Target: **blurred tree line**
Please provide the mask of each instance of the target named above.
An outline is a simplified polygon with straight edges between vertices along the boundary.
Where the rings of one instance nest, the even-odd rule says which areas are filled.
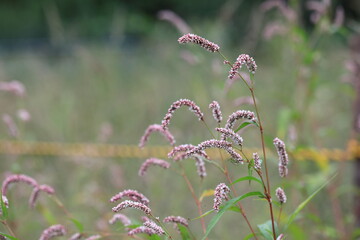
[[[158,20],[156,16],[158,11],[165,9],[169,9],[175,12],[185,19],[190,22],[213,21],[220,19],[226,24],[228,29],[234,34],[243,34],[243,30],[254,11],[265,0],[255,0],[251,1],[241,0],[199,0],[197,1],[189,0],[109,0],[38,0],[34,1],[28,0],[0,0],[0,40],[5,41],[11,41],[15,39],[49,39],[49,37],[54,36],[61,39],[62,35],[73,37],[74,39],[85,38],[105,38],[114,32],[121,30],[124,33],[135,35],[145,35],[153,30],[154,24]],[[360,1],[356,0],[333,0],[333,5],[343,5],[347,16],[355,20],[359,20],[360,10]],[[285,1],[291,3],[292,1]]]

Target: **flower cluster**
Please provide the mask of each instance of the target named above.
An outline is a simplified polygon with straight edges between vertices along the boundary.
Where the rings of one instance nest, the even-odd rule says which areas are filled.
[[[188,221],[184,218],[180,216],[167,216],[169,217],[165,217],[163,220],[164,223],[172,223],[181,224],[187,227],[188,227]]]
[[[154,125],[150,125],[145,131],[144,135],[141,137],[139,145],[140,148],[144,147],[144,146],[147,142],[151,133],[154,132],[159,132],[168,140],[171,145],[174,145],[175,143],[175,139],[168,129],[164,129],[161,125],[157,124],[152,124]]]
[[[220,47],[216,44],[212,42],[211,42],[204,38],[194,34],[189,33],[184,35],[178,39],[178,42],[182,44],[187,43],[193,43],[199,45],[207,50],[211,52],[215,52],[219,51]]]
[[[174,102],[170,107],[163,120],[162,121],[162,127],[165,129],[167,129],[174,112],[179,108],[182,106],[188,106],[190,111],[194,112],[194,113],[199,119],[199,120],[203,121],[203,114],[198,106],[192,101],[188,99],[181,99],[179,100]]]
[[[254,168],[257,170],[261,170],[261,167],[262,161],[259,156],[258,153],[253,153],[254,164]]]
[[[226,140],[226,138],[231,138],[234,142],[236,144],[240,146],[242,146],[243,140],[241,136],[236,133],[231,129],[227,128],[216,128],[215,130],[221,133],[222,134],[221,137],[222,140]]]
[[[273,141],[279,157],[279,166],[278,164],[279,170],[279,175],[282,177],[286,177],[288,173],[288,169],[287,166],[289,162],[288,156],[286,151],[285,144],[283,141],[278,138],[275,138]]]
[[[146,221],[143,224],[144,226],[149,228],[153,230],[154,230],[155,233],[159,235],[164,235],[165,233],[165,231],[159,226],[154,222],[150,220]]]
[[[142,233],[150,235],[156,234],[156,232],[152,229],[145,226],[141,226],[139,227],[138,227],[127,232],[129,233],[126,233],[130,236],[131,236]]]
[[[202,158],[195,155],[194,154],[194,158],[196,162],[197,171],[198,175],[202,178],[206,177],[207,173],[206,172],[205,162]]]
[[[146,160],[141,166],[138,173],[140,177],[141,176],[144,176],[146,174],[148,167],[152,165],[156,165],[162,167],[166,169],[170,168],[170,163],[164,160],[155,158],[150,158]]]
[[[125,226],[129,226],[131,223],[131,221],[126,215],[118,213],[116,214],[114,214],[112,218],[109,220],[109,224],[113,225],[114,224],[119,221]]]
[[[219,208],[221,204],[223,199],[225,200],[229,200],[228,199],[227,195],[230,191],[229,187],[225,184],[223,183],[221,183],[215,188],[214,197],[215,195],[213,208],[215,211],[219,211]]]
[[[59,224],[57,225],[53,225],[43,231],[42,235],[40,236],[39,240],[48,240],[54,237],[60,236],[64,236],[66,233],[65,227]]]
[[[187,157],[186,152],[187,152],[197,147],[191,144],[184,144],[175,147],[168,153],[168,157],[174,159],[174,161],[178,161],[183,159]],[[207,159],[209,159],[209,157],[206,153],[205,151],[199,151],[197,154]]]
[[[147,206],[146,205],[139,202],[132,201],[128,200],[126,200],[122,202],[115,207],[114,207],[111,209],[115,212],[118,212],[124,209],[129,208],[134,208],[142,211],[146,214],[149,215],[151,213],[151,209]]]
[[[246,65],[250,73],[251,72],[253,74],[256,72],[257,68],[257,66],[253,58],[246,54],[240,54],[237,59],[233,65],[229,72],[228,78],[231,79],[233,79],[238,71],[240,68],[241,70],[242,65]]]

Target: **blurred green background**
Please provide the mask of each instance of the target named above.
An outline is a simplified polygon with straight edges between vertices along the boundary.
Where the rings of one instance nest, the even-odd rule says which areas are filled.
[[[220,45],[222,51],[232,63],[240,53],[247,53],[254,57],[258,66],[255,76],[256,92],[264,122],[266,142],[271,151],[269,162],[273,190],[282,185],[288,194],[289,203],[284,208],[283,215],[287,216],[309,195],[334,172],[338,173],[337,179],[316,197],[286,233],[289,239],[356,239],[355,217],[352,208],[354,202],[353,161],[330,162],[323,158],[291,163],[289,179],[281,180],[277,175],[277,159],[272,147],[272,139],[277,136],[285,140],[289,151],[305,148],[345,148],[352,135],[353,103],[356,94],[354,83],[358,54],[349,48],[351,40],[360,33],[358,1],[319,1],[325,10],[316,15],[305,1],[283,1],[281,7],[268,8],[265,1],[160,1],[87,1],[75,0],[50,1],[2,0],[0,4],[0,82],[20,81],[25,87],[26,95],[18,96],[6,91],[0,91],[0,113],[10,115],[19,133],[15,136],[9,135],[9,125],[2,123],[0,129],[1,139],[14,140],[84,143],[137,144],[147,126],[161,121],[171,103],[181,98],[193,99],[203,110],[211,128],[216,126],[207,105],[215,99],[220,103],[224,117],[239,109],[254,110],[251,105],[236,105],[236,98],[249,96],[249,92],[239,80],[230,85],[227,79],[228,69],[219,55],[207,52],[197,46],[181,46],[176,41],[182,34],[171,22],[159,19],[159,11],[167,9],[184,19],[191,31]],[[86,233],[125,232],[121,226],[111,226],[106,222],[112,217],[110,197],[123,189],[137,189],[150,198],[152,210],[157,216],[180,215],[189,218],[197,217],[195,205],[183,179],[176,173],[179,167],[173,164],[173,170],[151,169],[144,180],[137,176],[138,168],[145,159],[118,159],[75,157],[50,157],[1,155],[0,176],[2,180],[10,173],[23,173],[55,188],[59,198],[76,219],[83,223]],[[31,191],[25,186],[14,186],[10,191],[10,222],[20,239],[37,239],[43,229],[54,223],[65,224],[70,233],[76,232],[75,227],[51,200],[42,195],[35,211],[27,208],[27,199]],[[197,144],[212,137],[188,110],[180,109],[169,127],[179,144],[188,143]],[[247,235],[249,231],[239,213],[227,213],[208,239],[232,239]],[[193,161],[183,162],[199,195],[205,190],[211,189],[225,180],[214,166],[207,165],[208,175],[203,182],[197,176]],[[243,202],[254,226],[269,219],[265,201],[251,199]],[[249,128],[242,134],[246,147],[260,147],[257,131]],[[244,166],[233,166],[229,162],[234,179],[248,174]],[[199,240],[202,236],[199,219],[191,223],[192,230]],[[153,134],[148,145],[166,145],[160,136]],[[32,118],[25,122],[17,116],[20,109],[28,110]],[[212,197],[204,198],[204,212],[212,207]],[[238,191],[244,193],[257,187],[239,184]],[[134,220],[141,221],[136,211],[124,211]],[[339,8],[343,10],[344,18],[338,15]],[[105,239],[126,239],[122,236]]]

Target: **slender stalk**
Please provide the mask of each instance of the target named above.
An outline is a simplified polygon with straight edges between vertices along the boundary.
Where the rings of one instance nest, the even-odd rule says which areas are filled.
[[[1,223],[5,226],[7,230],[12,236],[16,238],[16,236],[12,229],[11,228],[8,224],[6,220],[2,220]]]
[[[262,151],[263,153],[265,172],[266,178],[266,187],[264,188],[267,201],[268,201],[269,206],[272,225],[273,236],[274,240],[276,240],[275,224],[273,210],[271,197],[270,192],[271,192],[270,187],[270,183],[268,174],[268,170],[266,158],[266,154],[264,138],[263,128],[260,116],[255,97],[254,91],[254,87],[249,85],[249,83],[240,75],[242,74],[237,73],[237,74],[243,81],[250,91],[258,121],[260,134],[261,138]],[[219,54],[225,59],[230,67],[234,67],[233,66],[221,52],[219,50]],[[251,81],[251,82],[253,86],[253,81]]]
[[[198,209],[198,213],[200,217],[203,214],[201,206],[201,203],[199,199],[196,195],[194,189],[185,172],[184,168],[180,162],[179,163],[180,167],[182,168],[182,172],[181,174],[187,184],[188,188],[189,189],[196,204]],[[205,223],[203,218],[200,218],[201,223],[203,232],[205,235],[206,231],[206,228]]]

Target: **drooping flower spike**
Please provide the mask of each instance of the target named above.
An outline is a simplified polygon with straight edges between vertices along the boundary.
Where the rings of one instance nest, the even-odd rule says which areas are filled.
[[[138,227],[129,231],[127,234],[130,236],[131,236],[142,233],[150,235],[153,235],[157,233],[152,229],[144,226],[139,226],[141,227]]]
[[[164,235],[165,233],[165,231],[159,226],[154,222],[150,220],[143,223],[144,226],[149,228],[153,230],[154,230],[155,233],[159,235]]]
[[[205,49],[211,52],[215,52],[219,51],[220,47],[216,44],[204,38],[194,34],[188,33],[179,38],[178,41],[181,44],[189,43],[193,43],[199,45]]]
[[[35,206],[36,201],[38,198],[39,194],[41,191],[47,193],[48,195],[52,195],[56,192],[55,191],[51,186],[45,185],[40,185],[36,187],[35,186],[30,196],[29,200],[29,204],[30,208],[34,208]]]
[[[257,68],[257,66],[254,59],[248,55],[246,54],[242,54],[238,56],[238,57],[234,64],[233,64],[231,69],[230,69],[228,77],[229,79],[233,79],[243,65],[246,65],[250,73],[251,72],[253,74],[256,72]]]
[[[39,240],[48,240],[54,237],[63,236],[66,234],[66,231],[63,225],[57,224],[59,225],[53,225],[43,231],[42,235],[40,236]]]
[[[216,128],[215,130],[221,133],[222,134],[221,137],[222,140],[226,140],[226,138],[231,138],[236,145],[242,146],[243,142],[243,141],[242,137],[233,131],[232,129],[228,128]]]
[[[114,224],[119,221],[125,226],[127,226],[131,225],[131,221],[127,216],[123,214],[117,213],[118,214],[114,214],[113,217],[109,220],[109,224],[113,225]]]
[[[179,100],[174,102],[170,107],[163,120],[162,121],[162,127],[165,129],[167,129],[173,116],[173,114],[176,110],[182,106],[188,106],[190,111],[194,112],[194,113],[198,118],[198,119],[202,121],[204,120],[203,117],[204,114],[201,112],[200,107],[199,107],[192,101],[188,99],[181,99]]]
[[[197,147],[191,144],[185,144],[174,147],[168,154],[168,157],[174,159],[174,161],[178,161],[183,159],[187,157],[186,154],[181,154],[181,152],[185,152],[185,153],[190,150],[195,149],[193,148]],[[205,151],[202,151],[197,154],[207,159],[209,159],[209,157],[206,153]]]
[[[256,122],[256,118],[254,112],[249,111],[245,110],[240,110],[231,114],[228,118],[227,122],[224,128],[233,129],[235,121],[242,119],[248,120],[254,122]]]
[[[156,165],[166,169],[170,168],[170,163],[164,160],[155,158],[150,158],[146,160],[141,166],[138,173],[140,177],[141,176],[144,176],[146,173],[148,168],[152,165]]]
[[[144,204],[141,203],[128,200],[126,200],[122,202],[115,207],[114,207],[111,209],[115,212],[118,212],[124,209],[130,208],[134,208],[143,211],[145,214],[150,215],[151,211],[151,209]]]
[[[129,189],[122,191],[115,195],[110,199],[110,202],[115,202],[126,197],[130,198],[133,201],[139,202],[145,205],[148,205],[150,201],[149,200],[147,197],[135,190]]]
[[[147,142],[151,133],[155,132],[159,132],[168,140],[171,145],[174,145],[175,143],[175,139],[168,129],[164,129],[161,125],[157,124],[152,124],[154,125],[151,125],[146,129],[144,134],[141,138],[139,143],[139,147],[142,148]]]
[[[222,112],[221,112],[219,103],[216,101],[212,101],[214,102],[210,103],[209,108],[212,109],[212,113],[215,120],[219,123],[221,123],[222,119]]]
[[[163,220],[164,223],[174,223],[181,224],[187,227],[188,227],[189,224],[188,223],[187,219],[184,218],[180,216],[167,216],[169,217],[165,217]]]
[[[225,200],[229,200],[228,199],[227,195],[230,191],[229,187],[225,184],[223,183],[221,183],[215,188],[214,197],[215,195],[213,209],[218,212],[223,199]]]

